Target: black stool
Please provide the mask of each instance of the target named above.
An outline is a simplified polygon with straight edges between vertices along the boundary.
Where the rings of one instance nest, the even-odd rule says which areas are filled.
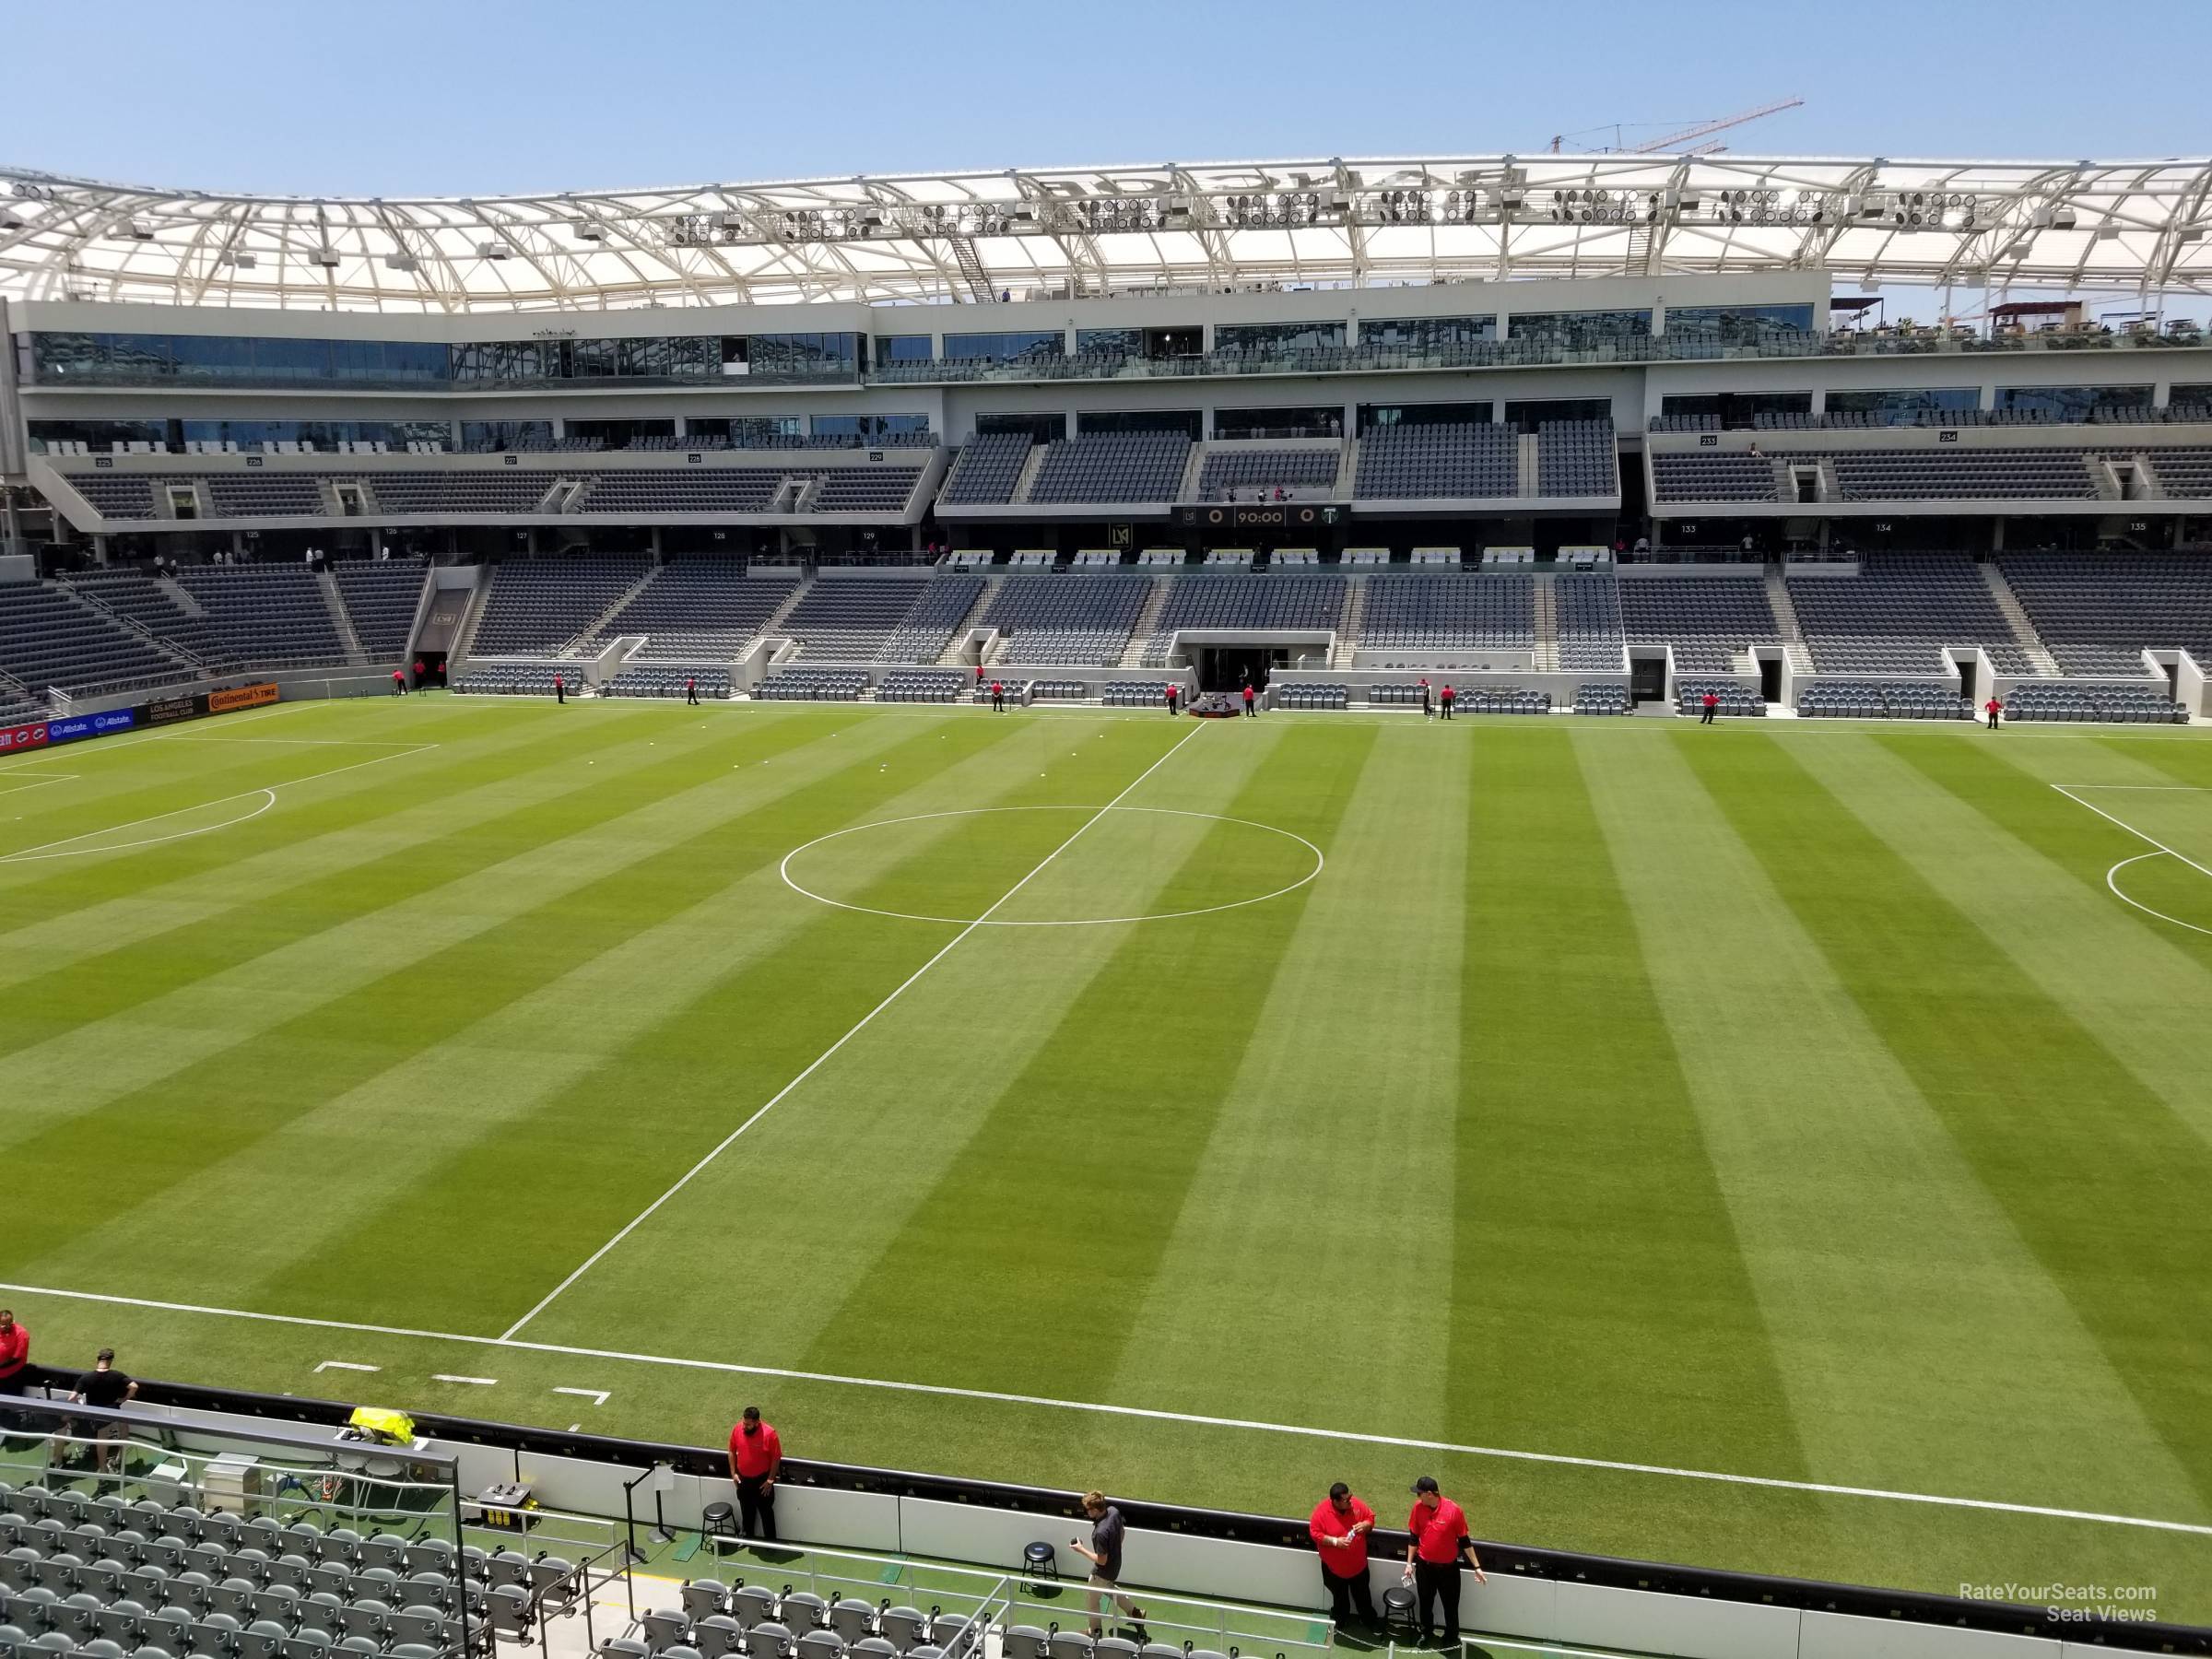
[[[734,1505],[726,1500],[708,1503],[701,1512],[701,1527],[702,1540],[740,1539]],[[720,1559],[721,1545],[717,1541],[713,1546],[714,1555]]]
[[[1023,1547],[1023,1564],[1032,1580],[1058,1580],[1055,1547],[1047,1541],[1032,1541]],[[1028,1593],[1034,1596],[1043,1594],[1041,1583],[1032,1582],[1028,1586]]]
[[[1417,1606],[1416,1593],[1412,1586],[1400,1583],[1386,1587],[1382,1596],[1382,1612],[1385,1627],[1413,1629],[1417,1622]]]

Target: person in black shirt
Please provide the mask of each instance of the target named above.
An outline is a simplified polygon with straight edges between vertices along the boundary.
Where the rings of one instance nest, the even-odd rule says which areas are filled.
[[[102,1409],[116,1409],[136,1395],[137,1384],[132,1378],[113,1368],[114,1354],[112,1348],[102,1348],[97,1355],[94,1370],[81,1374],[70,1397],[70,1403],[88,1405]],[[96,1429],[96,1439],[100,1441],[97,1461],[99,1471],[107,1472],[112,1448],[109,1443],[127,1439],[127,1431],[122,1424],[102,1421]],[[67,1431],[74,1432],[76,1427],[73,1422]]]
[[[1079,1539],[1071,1539],[1071,1547],[1093,1564],[1088,1582],[1093,1591],[1088,1597],[1090,1634],[1095,1638],[1101,1634],[1101,1617],[1110,1600],[1135,1625],[1136,1641],[1149,1641],[1143,1625],[1144,1612],[1118,1590],[1125,1528],[1122,1513],[1097,1490],[1090,1490],[1083,1500],[1083,1511],[1093,1525],[1088,1547]]]

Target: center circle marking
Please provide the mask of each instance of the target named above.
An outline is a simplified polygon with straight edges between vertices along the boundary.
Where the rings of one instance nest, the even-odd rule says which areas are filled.
[[[846,911],[888,918],[963,926],[1026,928],[1103,925],[1175,919],[1216,913],[1276,900],[1309,884],[1322,873],[1326,860],[1320,848],[1301,835],[1270,825],[1220,814],[1166,808],[1112,806],[1103,810],[1081,806],[1034,806],[959,809],[915,815],[851,826],[816,838],[789,851],[779,864],[779,874],[785,885],[806,899]],[[1265,893],[1209,906],[1128,916],[1023,921],[940,916],[864,906],[831,898],[802,885],[791,873],[790,865],[804,853],[827,842],[870,830],[919,822],[1017,812],[1088,813],[1094,820],[1110,813],[1139,813],[1203,819],[1259,830],[1297,843],[1312,856],[1312,867],[1296,880]]]

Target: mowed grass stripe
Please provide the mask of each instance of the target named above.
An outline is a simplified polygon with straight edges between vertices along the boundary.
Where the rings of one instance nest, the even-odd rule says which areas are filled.
[[[629,770],[673,756],[632,734],[628,740],[607,735],[613,748],[558,737],[492,750],[432,767],[443,751],[409,759],[425,769],[306,803],[296,797],[264,820],[178,844],[171,852],[206,847],[207,855],[166,871],[138,861],[86,860],[117,865],[84,905],[0,936],[0,987],[53,975],[55,985],[74,968],[79,986],[103,982],[91,961],[123,963],[112,996],[135,994],[137,959],[165,961],[175,971],[224,932],[226,918],[274,919],[278,930],[324,917],[334,926],[352,896],[334,874],[365,871],[372,882],[403,874],[418,853],[475,830],[520,842],[535,806],[610,783]],[[232,863],[221,861],[225,846],[240,854]],[[570,764],[578,755],[596,764],[581,768]],[[269,833],[246,839],[266,822]],[[173,951],[150,943],[173,940]]]
[[[535,726],[515,724],[474,741],[441,741],[405,750],[347,744],[320,752],[391,757],[384,765],[291,790],[275,812],[207,835],[166,844],[158,860],[110,856],[0,866],[0,984],[205,913],[262,883],[276,886],[324,867],[324,837],[344,837],[342,857],[402,837],[413,818],[435,819],[459,781],[458,810],[465,814],[514,770],[500,758],[546,738]],[[522,773],[533,772],[556,752],[552,747],[518,763]],[[135,765],[125,750],[115,765]]]
[[[104,930],[91,910],[60,925],[56,965],[18,982],[12,998],[23,1006],[0,1031],[0,1056],[145,1003],[346,921],[474,873],[541,841],[579,812],[599,811],[622,776],[678,759],[707,738],[672,744],[664,753],[645,748],[650,724],[626,721],[551,736],[541,743],[439,765],[434,753],[390,764],[393,775],[353,783],[340,797],[297,811],[283,808],[252,823],[135,854],[102,853],[85,859],[103,894],[121,905],[141,900],[150,888],[168,888],[312,841],[338,829],[357,830],[410,807],[430,812],[429,830],[356,858],[357,843],[318,849],[292,880],[248,883],[245,900],[209,910],[187,905],[181,919],[150,933]],[[525,777],[532,782],[520,799],[507,799],[496,786]],[[771,749],[785,743],[772,725],[758,732]],[[486,816],[470,806],[471,797],[493,801],[499,809]],[[591,770],[585,761],[606,757],[607,770]]]
[[[1275,901],[1219,914],[1132,925],[1110,959],[1068,1004],[1053,1035],[998,1094],[989,1114],[809,1350],[806,1364],[859,1370],[882,1363],[884,1332],[897,1330],[900,1371],[928,1381],[1053,1392],[1081,1391],[1080,1378],[1133,1338],[1143,1299],[1312,887]],[[1326,849],[1374,738],[1373,728],[1335,727],[1278,743],[1226,809],[1230,816],[1292,828]],[[1219,825],[1200,841],[1159,895],[1162,911],[1201,907],[1234,881],[1248,832]],[[1211,747],[1242,736],[1234,729],[1204,733],[1177,763],[1202,767]]]
[[[1052,1037],[1070,1000],[1116,956],[1126,928],[1085,926],[980,929],[780,1106],[528,1327],[526,1336],[583,1343],[616,1324],[647,1346],[731,1360],[805,1355],[853,1288],[870,1274],[984,1121],[1000,1092]],[[1174,833],[1137,853],[1115,833],[1118,812],[1101,819],[1000,912],[1031,918],[1147,912],[1207,828],[1200,819],[1143,818]],[[1253,727],[1249,741],[1217,741],[1213,730],[1147,779],[1132,802],[1201,811],[1224,810],[1277,742],[1274,731]],[[1050,730],[1069,739],[1051,763],[1077,762],[1100,774],[1086,799],[1109,800],[1190,727],[1122,721],[1090,732],[1055,717]],[[842,992],[843,962],[785,964],[783,980],[748,987],[775,1006]],[[837,1440],[880,1431],[882,1399],[846,1392],[822,1401],[812,1431]],[[1003,820],[996,815],[963,822],[963,832],[907,870],[910,897],[919,899]],[[785,1194],[812,1218],[818,1202],[834,1206],[834,1225],[759,1226],[747,1218]],[[670,1033],[670,1040],[712,1044],[720,1004],[695,1016],[700,1030]],[[874,927],[943,941],[950,929],[880,919]],[[737,1218],[729,1252],[700,1253],[701,1235],[728,1231]],[[1041,815],[1064,837],[1083,822],[1082,816]],[[1006,758],[1025,780],[1034,773],[1027,750]],[[761,1077],[757,1100],[775,1092]]]
[[[462,1148],[494,1137],[713,982],[791,932],[800,916],[771,868],[790,823],[833,822],[840,811],[871,809],[895,776],[956,787],[976,757],[941,766],[950,750],[918,733],[901,750],[853,749],[853,766],[825,781],[802,766],[759,767],[743,805],[708,832],[572,895],[602,927],[627,921],[636,931],[571,962],[561,958],[576,942],[530,937],[562,925],[546,915],[524,917],[473,943],[476,953],[496,953],[497,979],[525,983],[525,992],[441,1039],[394,1048],[387,1066],[334,1093],[311,1065],[302,1097],[312,1103],[208,1169],[204,1180],[146,1195],[68,1251],[69,1270],[106,1280],[205,1212],[202,1189],[270,1191],[300,1168],[345,1168],[353,1172],[309,1212],[273,1230],[245,1214],[217,1217],[207,1242],[239,1305],[269,1306],[261,1285],[282,1275],[315,1284],[324,1299],[303,1311],[327,1314],[332,1285],[316,1269],[335,1250],[389,1255],[388,1239],[417,1236],[414,1227],[379,1220],[406,1194],[436,1187],[435,1173]],[[528,1169],[541,1145],[529,1135],[499,1149],[512,1169]],[[430,960],[404,981],[441,972],[473,987],[469,965]],[[407,1009],[367,1009],[405,1030]],[[437,1191],[438,1201],[465,1202],[466,1186]],[[443,1229],[426,1224],[419,1236],[448,1242]],[[611,1085],[617,1098],[635,1088],[626,1080]],[[593,1092],[602,1112],[610,1096]]]
[[[0,1092],[15,1091],[25,1104],[0,1120],[0,1147],[19,1143],[58,1123],[176,1077],[289,1022],[308,1021],[378,979],[403,972],[527,911],[554,906],[590,883],[695,831],[688,818],[655,816],[677,797],[690,797],[692,813],[722,812],[727,793],[746,789],[731,756],[747,752],[764,774],[777,757],[725,741],[699,749],[672,747],[643,766],[592,768],[604,781],[548,803],[469,857],[441,869],[442,882],[426,888],[400,865],[389,872],[397,890],[382,905],[353,905],[328,927],[305,932],[240,962],[0,1059]],[[841,766],[843,754],[808,755],[800,724],[779,724],[765,740],[793,746],[784,765]]]
[[[782,924],[727,973],[709,978],[628,1042],[605,1052],[598,1065],[520,1117],[483,1125],[426,1180],[359,1224],[355,1250],[338,1241],[269,1288],[278,1300],[343,1294],[347,1267],[363,1246],[397,1233],[424,1241],[402,1249],[406,1273],[371,1301],[373,1318],[418,1317],[414,1310],[500,1310],[495,1327],[504,1329],[933,956],[950,935],[947,927],[898,923],[817,904],[778,887],[768,891]],[[858,802],[793,800],[746,853],[765,875],[787,847],[832,827],[964,801],[983,805],[1109,796],[1166,747],[1157,734],[1097,747],[1073,766],[1052,767],[1033,727],[969,725],[965,731],[932,724],[922,736],[891,751],[888,780],[863,762],[838,782]],[[441,1257],[433,1241],[441,1210],[523,1164],[565,1201],[542,1212],[512,1251],[459,1264]],[[656,1253],[641,1234],[607,1259],[642,1259],[664,1279],[679,1262],[720,1301],[724,1285],[748,1272],[746,1254],[725,1226],[771,1191],[788,1191],[802,1206],[809,1197],[803,1179],[773,1187],[745,1182],[741,1205],[710,1209],[704,1230],[722,1242],[701,1253],[700,1211]],[[914,866],[937,862],[942,819],[905,852],[890,841],[865,894],[879,898],[912,882]],[[1068,833],[1064,824],[1049,841],[1031,827],[1027,846],[998,852],[1008,887]],[[750,1147],[741,1144],[724,1156],[731,1171],[743,1171]],[[929,781],[912,794],[897,790],[900,771]],[[529,1330],[539,1340],[563,1311],[559,1303]],[[621,1329],[641,1332],[636,1311],[624,1310]],[[625,1110],[610,1121],[606,1103],[618,1094]],[[1057,815],[1007,815],[1037,825]],[[1047,772],[1032,779],[1027,767],[1042,759]],[[907,721],[877,724],[899,733]]]
[[[136,1091],[66,1119],[14,1147],[10,1161],[29,1174],[49,1173],[56,1189],[41,1230],[39,1273],[69,1269],[76,1238],[103,1223],[114,1201],[102,1183],[68,1182],[63,1171],[88,1167],[119,1169],[140,1199],[177,1186],[386,1068],[398,1053],[453,1037],[544,982],[597,956],[662,916],[688,881],[713,889],[736,878],[721,856],[747,822],[766,823],[778,841],[788,801],[772,801],[735,818],[729,811],[727,741],[665,766],[596,859],[585,855],[578,834],[551,848],[547,865],[580,875],[545,888],[510,883],[525,900],[358,984],[346,996],[257,1030],[194,1065],[171,1072]],[[653,822],[649,807],[711,783],[690,810]],[[932,762],[945,758],[933,729],[902,734],[915,761],[926,743]],[[844,767],[818,785],[843,806],[856,769]],[[197,1133],[182,1137],[159,1131],[190,1113]],[[992,736],[982,733],[968,744],[986,747]]]
[[[1850,994],[1946,1124],[1962,1154],[2067,1300],[2196,1489],[2201,1511],[2212,1488],[2212,1370],[2205,1364],[2205,1332],[2212,1328],[2212,1213],[2202,1200],[2212,1181],[2212,1152],[2005,948],[1859,816],[1867,804],[1835,793],[1804,763],[1834,764],[1839,746],[1876,740],[1838,738],[1815,749],[1767,740],[1689,746],[1692,764]],[[2019,908],[2017,865],[2014,887],[1997,901]]]
[[[1329,848],[1329,864],[1288,942],[1117,1368],[1100,1397],[1208,1414],[1225,1410],[1224,1377],[1236,1377],[1234,1411],[1265,1419],[1354,1425],[1433,1438],[1444,1428],[1445,1352],[1430,1336],[1438,1312],[1433,1285],[1397,1267],[1430,1245],[1435,1217],[1449,1211],[1453,1190],[1452,1100],[1458,1081],[1469,746],[1440,740],[1432,727],[1380,729]],[[1364,1490],[1399,1477],[1394,1460],[1358,1453]],[[1316,735],[1305,725],[1283,738],[1293,755]],[[1347,1357],[1344,1365],[1315,1365],[1323,1353]]]
[[[1835,789],[1850,792],[1857,816],[1987,935],[2048,996],[2197,1135],[2206,1158],[2212,1158],[2212,1097],[2205,1088],[2201,1011],[2212,1004],[2212,952],[2182,941],[2195,938],[2120,901],[2104,886],[2101,868],[2088,880],[2078,830],[2051,814],[2053,807],[2072,807],[2112,853],[2102,863],[2152,850],[2069,798],[2000,761],[1988,746],[1962,747],[1931,771],[1873,735],[1806,760],[1806,769]],[[2025,835],[2016,834],[2001,814],[2017,814]],[[2104,797],[2125,812],[2127,792]],[[2155,806],[2177,798],[2161,793],[2145,798]]]
[[[1584,771],[1736,1228],[1814,1477],[1841,1484],[1947,1492],[2120,1512],[2175,1512],[2193,1502],[2188,1481],[2003,1211],[1689,766],[1682,746],[1705,740],[1695,733],[1625,755],[1581,744]],[[1839,1500],[1826,1505],[1835,1535],[1878,1552],[1898,1535],[1890,1510]]]
[[[1479,743],[1473,757],[1453,1235],[1438,1220],[1432,1261],[1452,1266],[1431,1281],[1451,1299],[1452,1438],[1800,1478],[1806,1467],[1763,1319],[1616,870],[1610,862],[1569,734],[1560,730]]]

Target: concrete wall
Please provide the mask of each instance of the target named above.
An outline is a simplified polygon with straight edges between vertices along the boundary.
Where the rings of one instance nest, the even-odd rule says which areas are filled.
[[[1500,1575],[1481,1585],[1463,1576],[1462,1623],[1466,1630],[1535,1641],[1632,1651],[1677,1659],[2085,1659],[2112,1650],[2050,1640],[1538,1578]],[[778,1494],[779,1534],[786,1541],[864,1553],[896,1554],[973,1566],[993,1574],[1019,1572],[1022,1547],[1033,1539],[1053,1544],[1068,1576],[1077,1567],[1065,1542],[1077,1528],[1064,1515],[787,1485]],[[726,1479],[429,1440],[423,1450],[455,1460],[463,1494],[519,1477],[546,1511],[618,1520],[625,1512],[623,1483],[637,1480],[635,1505],[641,1522],[694,1530],[705,1503],[731,1499]],[[1125,1581],[1132,1588],[1270,1608],[1322,1610],[1327,1605],[1313,1557],[1305,1550],[1131,1528],[1126,1544]],[[225,1428],[265,1431],[288,1426],[201,1411],[147,1406],[139,1411],[194,1424],[211,1436],[194,1449],[215,1449]],[[1378,1595],[1399,1576],[1394,1561],[1371,1562],[1371,1583]],[[691,1571],[712,1574],[712,1558],[701,1556]],[[295,1432],[318,1439],[323,1431],[296,1426]]]

